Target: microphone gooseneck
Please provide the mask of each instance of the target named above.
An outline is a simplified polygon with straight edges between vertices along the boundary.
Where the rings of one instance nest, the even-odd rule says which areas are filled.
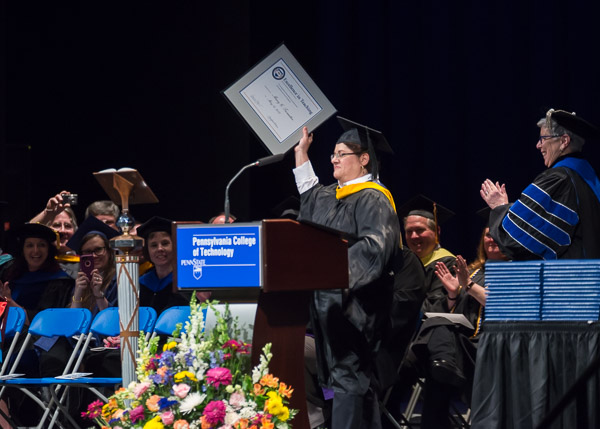
[[[285,157],[285,153],[268,156],[261,158],[245,166],[241,169],[238,172],[229,182],[226,187],[225,192],[224,215],[225,219],[225,223],[230,223],[230,208],[229,191],[230,187],[235,180],[248,168],[257,166],[260,167],[264,166],[281,161]]]

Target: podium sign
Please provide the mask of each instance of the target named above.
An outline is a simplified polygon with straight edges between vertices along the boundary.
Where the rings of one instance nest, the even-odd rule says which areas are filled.
[[[177,260],[177,267],[175,271],[175,283],[179,289],[197,289],[195,290],[226,288],[259,288],[262,283],[262,269],[261,222],[253,223],[238,223],[221,226],[209,224],[175,222],[172,236],[175,237]]]

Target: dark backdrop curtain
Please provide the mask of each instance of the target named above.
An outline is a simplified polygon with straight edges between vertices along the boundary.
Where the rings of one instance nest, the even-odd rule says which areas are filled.
[[[541,156],[535,148],[538,130],[535,124],[548,107],[569,109],[600,125],[598,42],[597,20],[600,10],[598,2],[565,0],[543,1],[354,1],[342,0],[286,2],[243,1],[223,2],[105,3],[8,2],[4,7],[5,77],[3,109],[6,113],[1,167],[0,199],[9,200],[8,219],[18,224],[43,208],[48,197],[65,188],[80,195],[79,217],[88,203],[106,197],[91,173],[107,167],[137,167],[160,200],[160,205],[132,207],[133,214],[144,221],[154,213],[179,220],[207,220],[222,209],[225,184],[244,165],[268,153],[219,93],[283,40],[342,115],[384,131],[397,155],[384,161],[382,179],[399,203],[422,192],[460,215],[442,227],[442,243],[453,252],[472,257],[482,226],[473,213],[484,205],[477,192],[485,177],[506,182],[511,200],[544,168]],[[294,192],[292,155],[278,165],[247,171],[231,188],[231,210],[243,220],[273,217],[272,208]],[[341,129],[333,119],[317,130],[311,156],[323,183],[332,182],[329,154]],[[584,148],[594,163],[599,151],[598,144]]]

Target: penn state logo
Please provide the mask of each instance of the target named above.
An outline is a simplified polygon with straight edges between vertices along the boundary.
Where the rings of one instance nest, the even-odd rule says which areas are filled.
[[[275,67],[272,71],[272,75],[274,79],[279,80],[283,79],[285,75],[285,70],[281,67],[277,66],[279,67]]]
[[[199,280],[202,276],[203,272],[202,268],[204,264],[204,260],[197,261],[199,260],[194,260],[193,269],[193,277],[197,280]]]

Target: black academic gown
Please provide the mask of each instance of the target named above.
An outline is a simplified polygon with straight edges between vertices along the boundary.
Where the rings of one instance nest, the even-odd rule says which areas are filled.
[[[163,279],[159,279],[154,268],[153,268],[140,277],[140,306],[149,307],[154,308],[159,316],[165,309],[175,306],[185,306],[189,304],[189,300],[177,292],[173,292],[172,273]]]
[[[454,268],[456,261],[456,257],[444,248],[438,248],[424,261],[425,275],[425,290],[426,296],[422,306],[422,312],[431,312],[433,307],[439,301],[445,299],[446,293],[443,284],[436,274],[435,274],[437,262],[442,262],[447,266],[450,272],[454,274]]]
[[[421,328],[419,334],[412,347],[419,360],[426,379],[424,398],[422,426],[425,429],[442,429],[451,427],[448,418],[448,408],[452,397],[462,397],[466,402],[470,403],[477,347],[477,342],[479,337],[484,308],[479,302],[465,291],[461,289],[453,309],[448,308],[446,296],[431,304],[430,312],[463,314],[476,330],[472,331],[455,325],[443,318],[434,318],[426,319]],[[434,360],[443,360],[456,367],[465,378],[466,382],[461,388],[449,385],[433,378],[429,372],[429,363]],[[471,279],[476,283],[483,286],[485,282],[484,266],[471,275]]]
[[[340,200],[336,200],[336,185],[325,186],[317,185],[301,195],[300,220],[306,220],[356,236],[358,240],[351,245],[348,252],[349,270],[349,290],[315,291],[311,307],[311,321],[315,336],[319,374],[321,383],[337,392],[364,396],[371,383],[373,359],[378,349],[382,332],[380,328],[389,316],[392,294],[393,277],[388,272],[390,261],[399,249],[400,237],[399,221],[389,201],[382,192],[374,189],[364,189]]]
[[[522,193],[518,201],[511,205],[501,205],[490,212],[490,233],[505,255],[514,260],[549,259],[600,259],[600,201],[591,188],[575,170],[562,166],[556,166],[560,161],[570,159],[582,159],[580,155],[571,154],[558,159],[554,166],[541,173]]]

